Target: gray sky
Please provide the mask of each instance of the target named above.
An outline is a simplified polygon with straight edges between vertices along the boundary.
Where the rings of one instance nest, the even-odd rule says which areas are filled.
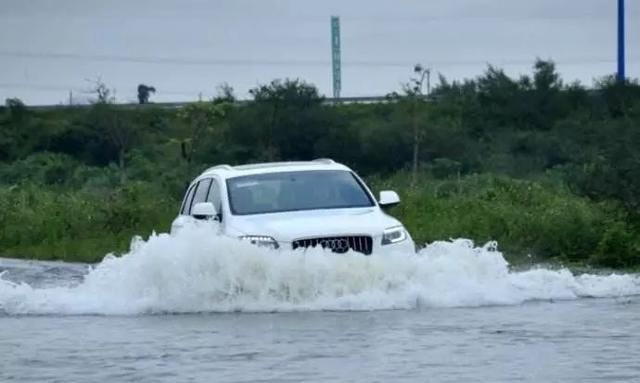
[[[330,15],[341,17],[342,63],[342,96],[383,95],[397,89],[412,73],[413,64],[420,62],[452,80],[480,75],[488,62],[502,67],[511,75],[529,73],[535,57],[553,58],[566,81],[578,80],[590,86],[593,78],[616,72],[616,0],[608,0],[279,0],[0,0],[0,99],[19,97],[29,104],[52,104],[66,101],[70,89],[78,100],[86,98],[91,81],[99,78],[116,91],[118,102],[134,101],[138,83],[153,84],[159,92],[151,99],[157,101],[195,100],[201,91],[205,98],[215,94],[217,84],[228,82],[240,97],[246,97],[249,88],[276,78],[300,78],[316,84],[322,93],[331,95]],[[640,76],[640,2],[627,0],[627,73],[632,77]]]

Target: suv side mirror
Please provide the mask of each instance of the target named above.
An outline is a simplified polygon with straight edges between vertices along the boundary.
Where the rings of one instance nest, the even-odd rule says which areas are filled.
[[[215,207],[213,203],[209,202],[199,202],[201,203],[196,203],[193,207],[191,211],[191,215],[196,219],[211,219],[217,217],[217,212]]]
[[[379,195],[379,205],[382,207],[391,207],[396,205],[400,203],[400,198],[396,192],[394,191],[387,190],[385,191],[381,191]]]

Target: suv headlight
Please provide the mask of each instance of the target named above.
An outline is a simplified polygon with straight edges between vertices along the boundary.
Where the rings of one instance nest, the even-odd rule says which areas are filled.
[[[247,241],[255,245],[259,246],[268,247],[274,249],[278,249],[279,245],[277,241],[273,238],[268,236],[248,235],[246,236],[241,236],[240,239]]]
[[[382,238],[382,245],[386,245],[396,243],[403,241],[407,238],[407,234],[403,226],[396,226],[384,230]]]

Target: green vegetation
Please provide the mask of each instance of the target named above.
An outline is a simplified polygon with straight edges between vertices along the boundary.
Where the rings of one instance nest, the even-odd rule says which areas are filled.
[[[391,212],[404,220],[419,243],[465,236],[480,243],[494,239],[512,262],[553,262],[621,268],[640,267],[640,85],[633,82],[619,83],[606,77],[589,90],[577,84],[564,85],[551,62],[537,61],[532,75],[513,79],[492,66],[478,79],[449,83],[443,78],[427,99],[418,87],[408,85],[401,95],[391,94],[387,103],[326,105],[314,86],[295,80],[276,81],[253,89],[251,102],[236,103],[231,88],[223,87],[218,98],[179,109],[164,109],[147,103],[150,87],[141,106],[124,108],[115,105],[106,86],[97,84],[95,103],[88,107],[61,107],[47,111],[34,110],[13,99],[0,109],[0,256],[95,261],[109,252],[126,250],[132,236],[167,231],[188,180],[210,164],[331,157],[353,167],[366,176],[375,188],[395,188],[405,201]]]
[[[397,188],[406,199],[392,213],[401,218],[419,244],[451,238],[472,238],[482,244],[494,240],[498,242],[501,249],[513,263],[530,263],[549,262],[573,265],[590,265],[602,267],[627,268],[640,264],[640,239],[638,230],[628,223],[623,209],[611,202],[595,202],[583,197],[574,196],[564,185],[544,184],[537,182],[490,175],[470,176],[459,179],[436,180],[428,178],[419,181],[417,187],[412,188],[406,182],[409,178],[409,174],[399,174],[380,183],[373,182],[379,188]]]
[[[143,182],[134,181],[106,193],[64,190],[48,190],[40,185],[28,184],[19,187],[9,188],[0,191],[0,224],[3,228],[2,239],[2,256],[92,262],[101,260],[103,256],[109,252],[126,250],[133,236],[139,233],[147,235],[156,230],[166,231],[171,220],[174,216],[178,202],[166,195],[155,185]]]

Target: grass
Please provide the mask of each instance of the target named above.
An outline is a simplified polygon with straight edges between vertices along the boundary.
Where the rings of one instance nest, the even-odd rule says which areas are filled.
[[[147,235],[154,231],[167,231],[179,203],[151,184],[137,182],[108,192],[59,190],[46,188],[36,185],[24,185],[17,187],[0,189],[0,256],[22,258],[87,262],[99,261],[106,253],[127,251],[131,238],[135,235]]]
[[[489,175],[471,176],[462,179],[438,180],[423,178],[413,188],[408,184],[406,175],[400,174],[388,179],[373,179],[372,183],[376,189],[396,188],[404,198],[403,203],[390,212],[404,222],[419,245],[437,240],[462,237],[471,239],[480,244],[495,240],[512,263],[551,262],[578,265],[589,265],[619,268],[629,268],[640,264],[639,230],[627,221],[622,209],[611,203],[598,203],[574,195],[562,185],[519,180]]]

